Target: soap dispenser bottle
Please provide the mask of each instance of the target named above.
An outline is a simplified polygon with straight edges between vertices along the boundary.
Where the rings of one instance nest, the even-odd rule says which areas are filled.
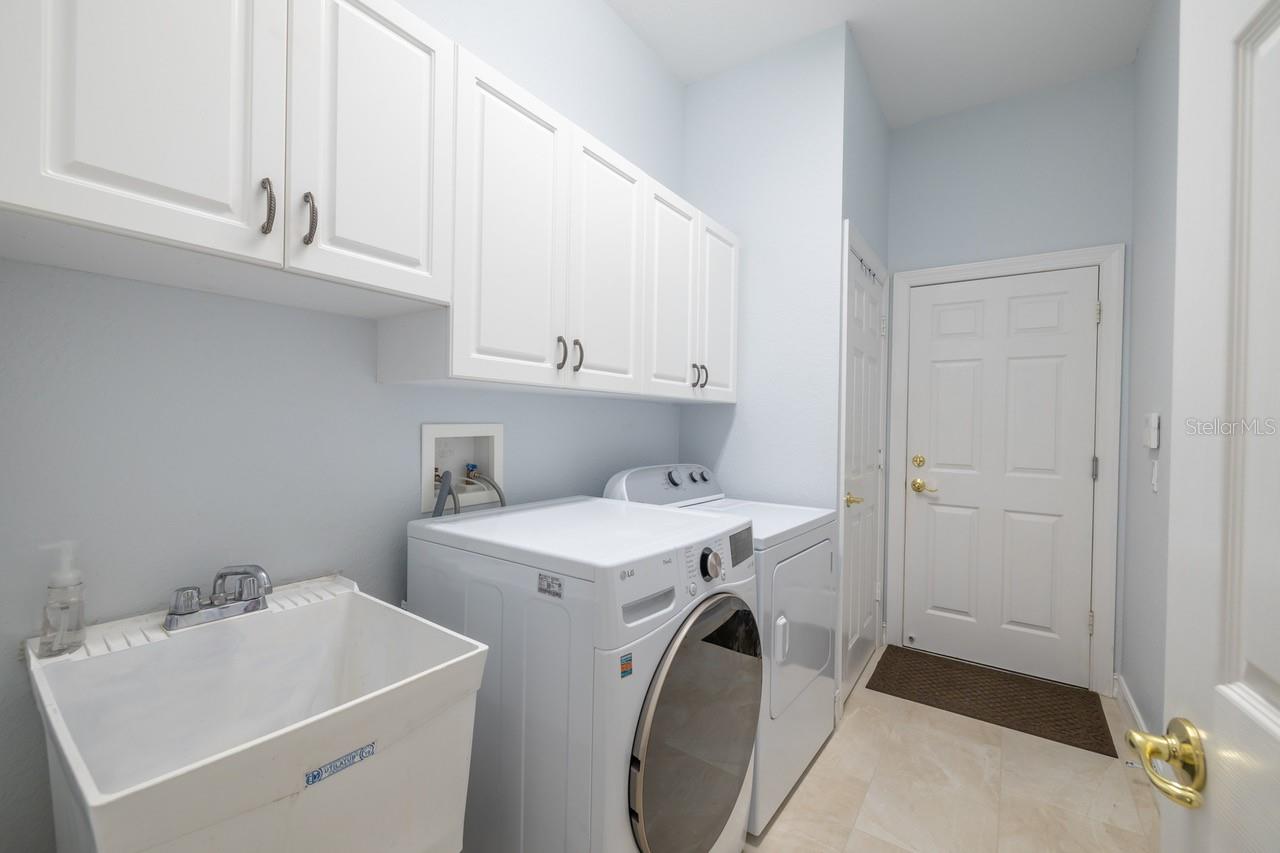
[[[74,566],[76,542],[64,541],[41,546],[41,550],[57,551],[59,563],[49,577],[41,637],[36,656],[43,658],[70,653],[81,647],[84,641],[83,584],[81,574]]]

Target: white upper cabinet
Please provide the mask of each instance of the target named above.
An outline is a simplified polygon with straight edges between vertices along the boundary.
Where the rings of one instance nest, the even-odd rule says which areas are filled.
[[[557,114],[460,48],[458,52],[455,253],[452,336],[452,376],[533,384],[558,384],[569,367],[570,345],[565,333],[570,173],[574,128]]]
[[[736,399],[738,287],[738,240],[733,234],[703,215],[701,221],[699,340],[700,362],[703,374],[698,390],[699,398],[731,403]]]
[[[0,113],[5,119],[0,139],[0,203],[231,256],[281,265],[283,249],[287,0],[204,0],[177,4],[169,0],[5,0],[0,5],[0,31],[9,35],[0,54]],[[280,198],[273,223],[270,216],[272,192]]]
[[[644,248],[644,203],[648,180],[643,172],[584,132],[578,130],[573,148],[568,300],[568,335],[571,349],[568,379],[573,387],[619,392],[642,393],[642,331]]]
[[[451,293],[451,261],[454,44],[393,0],[293,0],[290,24],[290,75],[286,266],[291,269],[447,303]]]
[[[645,326],[645,393],[687,399],[695,399],[695,387],[701,379],[698,356],[699,214],[695,207],[653,181],[646,196],[647,256]]]

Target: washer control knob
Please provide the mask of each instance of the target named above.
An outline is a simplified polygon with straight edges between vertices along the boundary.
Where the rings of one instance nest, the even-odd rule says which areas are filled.
[[[666,474],[666,478],[670,485],[674,487],[680,487],[680,482],[674,470],[669,470]]]
[[[703,472],[699,472],[699,477],[702,482],[708,482],[708,477],[705,471],[701,471]]]
[[[709,582],[714,580],[720,577],[722,568],[722,560],[718,552],[709,547],[705,547],[702,552],[700,563],[701,574],[704,579]]]

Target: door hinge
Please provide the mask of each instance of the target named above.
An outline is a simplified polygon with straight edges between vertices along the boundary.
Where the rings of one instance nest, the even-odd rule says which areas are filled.
[[[880,316],[880,325],[879,332],[881,336],[887,336],[888,324],[888,320],[887,316]]]
[[[1094,624],[1095,620],[1094,613],[1091,609],[1088,615],[1088,632],[1089,636],[1093,636],[1094,632]]]
[[[1091,476],[1094,481],[1098,480],[1099,470],[1099,457],[1093,456],[1091,464]]]
[[[1102,321],[1103,309],[1101,301],[1095,303],[1096,310],[1095,314],[1097,323],[1100,324]]]

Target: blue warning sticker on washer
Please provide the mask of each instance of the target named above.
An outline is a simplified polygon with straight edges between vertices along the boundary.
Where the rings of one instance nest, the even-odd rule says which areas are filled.
[[[357,763],[373,756],[376,742],[372,742],[306,773],[305,778],[305,786],[309,787],[327,779]]]
[[[633,660],[631,652],[620,656],[620,677],[625,678],[631,676],[633,673]]]

